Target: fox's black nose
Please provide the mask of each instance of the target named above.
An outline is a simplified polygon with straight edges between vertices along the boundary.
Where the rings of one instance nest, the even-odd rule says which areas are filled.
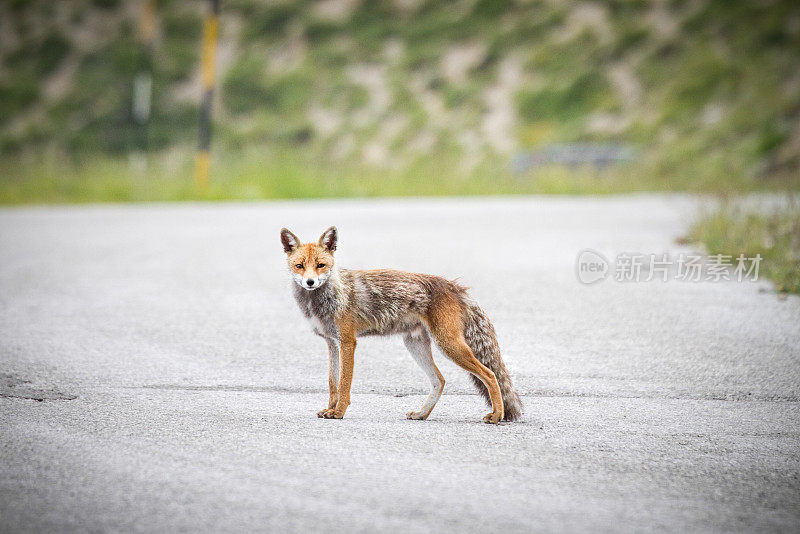
[[[306,284],[310,287],[314,285],[314,280],[310,279],[306,281]]]

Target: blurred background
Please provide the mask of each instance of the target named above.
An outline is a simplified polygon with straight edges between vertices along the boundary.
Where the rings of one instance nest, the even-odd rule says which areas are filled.
[[[205,19],[213,3],[206,0],[8,0],[0,3],[0,152],[2,156],[0,202],[120,200],[526,193],[598,193],[643,190],[725,191],[798,188],[800,164],[800,5],[793,2],[668,1],[340,0],[275,1],[220,0],[215,57],[210,171],[207,187],[198,187],[194,178],[203,90],[201,65]]]
[[[727,199],[763,192],[780,199],[756,210],[726,199],[719,210],[699,215],[687,237],[714,252],[773,254],[771,265],[780,265],[778,289],[800,290],[800,218],[794,193],[800,188],[800,3],[785,1],[741,1],[337,0],[268,1],[254,0],[6,0],[0,4],[0,203],[253,199],[328,197],[527,194],[598,194],[661,190],[721,194]]]

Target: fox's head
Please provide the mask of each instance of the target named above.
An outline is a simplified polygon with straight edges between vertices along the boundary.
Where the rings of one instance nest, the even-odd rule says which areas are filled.
[[[298,238],[286,228],[281,229],[280,236],[284,251],[287,255],[287,264],[297,284],[304,289],[311,291],[320,288],[328,279],[334,266],[334,252],[336,248],[338,237],[337,229],[333,226],[322,234],[317,243],[310,243],[302,244]]]

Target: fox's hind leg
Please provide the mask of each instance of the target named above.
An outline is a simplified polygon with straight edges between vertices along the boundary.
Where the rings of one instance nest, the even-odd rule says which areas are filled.
[[[429,312],[427,322],[431,333],[442,352],[455,363],[481,380],[488,390],[492,406],[492,413],[486,415],[483,420],[487,423],[497,424],[504,417],[504,406],[498,382],[493,372],[478,360],[467,344],[463,334],[463,327],[460,310],[458,304],[445,301]]]
[[[436,365],[433,359],[431,348],[431,340],[425,329],[420,324],[420,327],[405,334],[403,339],[406,347],[409,351],[414,359],[429,378],[431,385],[430,392],[423,405],[419,411],[411,411],[406,414],[407,419],[423,420],[427,419],[442,394],[445,382],[443,377]]]

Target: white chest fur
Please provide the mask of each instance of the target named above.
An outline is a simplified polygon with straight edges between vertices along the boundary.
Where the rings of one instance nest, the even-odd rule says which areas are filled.
[[[324,325],[320,319],[314,315],[310,315],[307,319],[314,333],[321,336],[325,337],[329,334],[326,333]]]

